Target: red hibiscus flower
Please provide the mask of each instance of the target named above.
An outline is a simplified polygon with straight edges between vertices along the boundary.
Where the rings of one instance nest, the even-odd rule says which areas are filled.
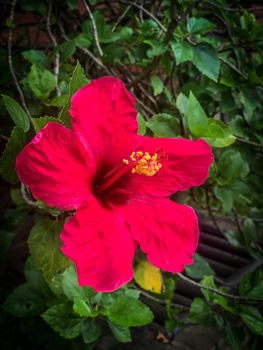
[[[193,209],[189,206],[178,204],[166,198],[174,192],[200,185],[206,180],[213,157],[209,145],[202,140],[193,141],[179,138],[155,138],[138,136],[135,105],[135,100],[118,79],[111,77],[104,77],[93,81],[73,95],[70,111],[71,117],[71,130],[58,123],[49,122],[17,156],[16,167],[18,176],[25,185],[29,187],[34,197],[45,202],[48,206],[66,210],[76,210],[75,215],[68,219],[61,234],[62,250],[76,265],[80,285],[92,286],[96,291],[112,291],[131,280],[133,276],[132,260],[138,243],[151,263],[157,267],[173,273],[182,271],[185,265],[192,263],[192,258],[197,246],[199,232],[197,218]]]

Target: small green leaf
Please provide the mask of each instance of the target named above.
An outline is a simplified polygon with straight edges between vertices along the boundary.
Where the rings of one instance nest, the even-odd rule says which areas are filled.
[[[53,221],[49,220],[42,220],[35,225],[31,231],[28,239],[29,249],[33,259],[38,269],[42,271],[45,279],[48,283],[55,274],[65,270],[65,268],[69,265],[69,261],[62,253],[60,249],[61,243],[59,236],[63,226],[62,222]]]
[[[30,72],[28,75],[28,83],[30,88],[36,97],[40,99],[41,100],[46,100],[54,89],[56,85],[56,83],[55,76],[49,71],[45,69],[40,66],[33,64],[31,68]]]
[[[211,326],[213,323],[213,312],[211,309],[203,299],[199,298],[195,298],[192,303],[191,306],[188,318],[189,321],[195,324],[200,324],[206,326]]]
[[[196,253],[194,256],[194,263],[191,265],[185,266],[185,271],[186,273],[190,278],[197,279],[197,280],[202,278],[205,276],[213,275],[214,273],[213,269],[210,266],[200,255]]]
[[[73,309],[79,316],[84,317],[93,317],[93,313],[91,309],[88,304],[87,304],[85,300],[81,299],[82,298],[75,297],[74,300]]]
[[[233,207],[234,201],[234,195],[233,191],[228,188],[215,186],[214,189],[215,196],[219,199],[223,206],[223,210],[227,213],[230,212]]]
[[[28,50],[22,52],[22,56],[32,64],[41,65],[39,66],[45,67],[47,63],[47,59],[45,54],[43,51],[37,50]]]
[[[74,70],[71,78],[69,84],[69,89],[67,102],[61,111],[60,116],[59,116],[63,123],[67,126],[69,126],[69,115],[68,110],[70,106],[70,104],[71,98],[76,91],[88,83],[89,81],[86,76],[84,70],[81,66],[79,62],[77,62],[77,64]]]
[[[151,76],[151,83],[153,88],[154,94],[154,96],[156,96],[163,92],[164,86],[163,81],[161,80],[159,76],[155,75]]]
[[[216,82],[218,81],[219,74],[220,68],[220,62],[216,52],[214,48],[210,45],[206,43],[201,43],[194,46],[194,52],[192,61],[193,63],[200,72],[205,75],[212,80]]]
[[[88,344],[97,341],[100,336],[101,332],[101,329],[97,322],[94,320],[85,320],[81,330],[82,337],[85,343]]]
[[[188,99],[184,94],[180,92],[176,99],[176,106],[180,112],[181,114],[186,115],[188,107]]]
[[[42,313],[46,309],[46,305],[43,296],[38,294],[37,292],[32,289],[28,283],[23,283],[25,284],[20,285],[11,292],[5,302],[3,308],[8,312],[17,317],[29,317],[36,316]]]
[[[144,134],[145,136],[146,130],[146,122],[142,114],[140,112],[137,114],[138,130],[138,134],[143,136]]]
[[[141,326],[150,323],[153,319],[153,315],[150,309],[140,301],[130,297],[126,296],[121,296],[115,300],[111,306],[107,310],[107,316],[111,322],[126,327],[137,326]]]
[[[165,137],[177,137],[179,133],[179,127],[178,122],[175,116],[165,113],[161,113],[155,115],[150,119],[146,121],[146,126],[156,135],[154,136]]]
[[[262,298],[263,294],[263,271],[259,270],[252,273],[249,273],[244,276],[240,282],[239,289],[240,295],[243,295],[253,297]]]
[[[218,164],[218,170],[219,174],[224,181],[228,184],[233,183],[235,180],[240,178],[243,179],[248,175],[249,171],[249,167],[246,161],[244,160],[239,152],[235,150],[229,150],[225,152],[224,152],[219,159]]]
[[[248,326],[253,333],[263,336],[263,319],[262,315],[256,307],[250,306],[241,305],[241,308],[240,315],[245,324]]]
[[[187,22],[187,31],[190,33],[198,34],[201,33],[205,33],[211,31],[215,27],[214,23],[211,22],[205,18],[201,18],[191,17]]]
[[[90,298],[94,296],[93,288],[89,287],[80,287],[77,276],[75,268],[72,264],[71,266],[66,269],[63,274],[63,278],[62,282],[63,290],[68,299],[74,301],[75,298],[79,298],[85,300]]]
[[[72,339],[77,337],[81,332],[83,325],[83,320],[75,317],[73,313],[70,305],[64,304],[57,304],[46,311],[41,315],[44,320],[57,332],[63,337],[67,339]]]
[[[188,126],[191,132],[193,131],[195,126],[199,126],[201,125],[206,126],[208,123],[208,118],[205,112],[199,102],[191,91],[190,92],[188,100],[188,105],[186,114]]]
[[[5,150],[2,155],[0,159],[0,173],[3,178],[4,179],[12,184],[14,184],[18,182],[18,178],[15,171],[15,164],[16,158],[19,153],[23,148],[26,142],[26,140],[24,132],[20,127],[16,126],[13,130],[9,139],[6,146]]]
[[[6,95],[1,94],[5,106],[12,119],[15,124],[26,132],[29,130],[30,126],[29,117],[21,106],[12,98]]]
[[[63,123],[62,122],[60,119],[54,117],[44,116],[46,117],[32,118],[31,119],[32,123],[34,127],[36,133],[40,130],[49,122]]]
[[[108,324],[115,338],[119,341],[123,343],[130,342],[131,342],[131,333],[129,328],[115,324],[111,322],[108,319]]]
[[[173,53],[174,53],[176,61],[177,66],[178,65],[187,61],[192,61],[193,59],[194,51],[193,46],[186,42],[173,42],[171,45]]]
[[[228,322],[226,322],[226,324],[223,330],[223,334],[226,341],[229,345],[231,350],[239,350],[242,348],[243,338],[244,338],[242,329],[238,326],[233,325]]]
[[[63,62],[67,61],[70,57],[74,55],[76,48],[75,42],[74,40],[70,40],[65,42],[60,45],[60,53],[61,51],[60,57]]]

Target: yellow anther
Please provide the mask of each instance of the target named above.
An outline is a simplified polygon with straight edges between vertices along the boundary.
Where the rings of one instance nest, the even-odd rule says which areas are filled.
[[[146,152],[138,151],[136,152],[132,152],[130,156],[130,160],[124,159],[123,158],[123,163],[128,165],[129,163],[132,167],[131,171],[133,175],[134,174],[150,176],[154,175],[161,169],[162,165],[159,161],[160,159],[159,154],[155,153],[151,156],[149,152]]]

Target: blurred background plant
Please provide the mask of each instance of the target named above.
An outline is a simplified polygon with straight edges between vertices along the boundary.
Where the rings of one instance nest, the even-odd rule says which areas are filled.
[[[262,18],[263,8],[259,0],[254,2],[214,0],[193,1],[183,0],[130,1],[122,0],[86,0],[48,1],[19,0],[15,1],[1,1],[1,16],[0,55],[1,69],[0,86],[2,97],[0,102],[1,120],[1,148],[3,152],[0,163],[2,201],[1,238],[2,266],[1,271],[3,307],[1,312],[2,342],[5,349],[35,348],[40,349],[93,349],[109,330],[119,342],[131,342],[130,327],[148,324],[154,319],[149,305],[155,310],[157,303],[166,307],[166,336],[190,323],[218,328],[230,349],[262,349],[263,324],[262,305],[263,294],[262,249],[263,209],[262,205],[263,143],[263,36]],[[213,148],[215,161],[205,184],[175,198],[196,208],[202,222],[208,222],[237,249],[245,249],[253,262],[249,269],[245,269],[233,285],[217,277],[208,262],[197,253],[194,265],[187,267],[184,275],[174,276],[162,273],[146,262],[140,252],[136,260],[134,283],[113,293],[95,293],[89,288],[79,288],[75,271],[60,251],[59,233],[65,219],[65,214],[49,208],[33,199],[25,187],[19,184],[14,165],[16,155],[38,130],[51,120],[69,125],[68,110],[72,94],[90,80],[105,75],[119,76],[136,98],[138,111],[139,133],[143,135],[169,137],[204,138]],[[194,299],[190,307],[173,302],[178,278],[201,289],[203,296]]]

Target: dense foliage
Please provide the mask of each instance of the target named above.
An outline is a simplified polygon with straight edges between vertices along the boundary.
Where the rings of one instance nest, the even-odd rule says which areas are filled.
[[[208,217],[233,245],[244,247],[258,263],[262,262],[262,230],[263,216],[261,179],[263,170],[263,26],[256,20],[253,8],[244,8],[247,2],[217,0],[191,1],[185,0],[141,1],[70,1],[20,0],[2,4],[5,22],[1,40],[8,42],[8,50],[0,49],[1,71],[1,135],[4,150],[0,162],[0,174],[5,182],[10,184],[11,197],[5,192],[6,203],[1,204],[4,214],[1,224],[1,248],[5,270],[2,279],[5,283],[0,293],[5,300],[1,317],[6,327],[4,343],[7,349],[21,349],[21,345],[15,345],[14,335],[23,335],[27,348],[63,349],[68,348],[93,349],[104,334],[111,331],[119,342],[131,341],[130,327],[144,325],[153,321],[153,312],[139,299],[142,287],[144,296],[166,305],[167,315],[166,327],[168,332],[189,322],[218,328],[231,349],[258,349],[262,347],[263,325],[262,301],[263,297],[263,272],[259,269],[243,274],[234,289],[214,281],[212,268],[197,254],[194,264],[186,269],[186,275],[209,289],[201,289],[204,297],[194,299],[186,318],[184,308],[177,307],[172,301],[177,276],[161,273],[146,262],[140,252],[137,257],[135,282],[112,293],[94,293],[91,288],[78,286],[75,269],[61,253],[59,234],[67,214],[47,207],[41,202],[35,201],[25,187],[19,184],[14,166],[16,156],[28,141],[49,121],[55,121],[69,125],[68,110],[72,94],[91,79],[105,75],[118,76],[133,93],[137,100],[139,129],[141,135],[172,137],[203,138],[213,147],[215,160],[206,184],[188,192],[183,200]],[[10,263],[10,251],[19,244],[23,246],[22,258],[27,256],[23,277],[16,272],[23,268],[22,259],[14,259],[12,270],[6,273]],[[220,227],[222,216],[230,222],[231,230]],[[24,246],[28,231],[29,255]]]

